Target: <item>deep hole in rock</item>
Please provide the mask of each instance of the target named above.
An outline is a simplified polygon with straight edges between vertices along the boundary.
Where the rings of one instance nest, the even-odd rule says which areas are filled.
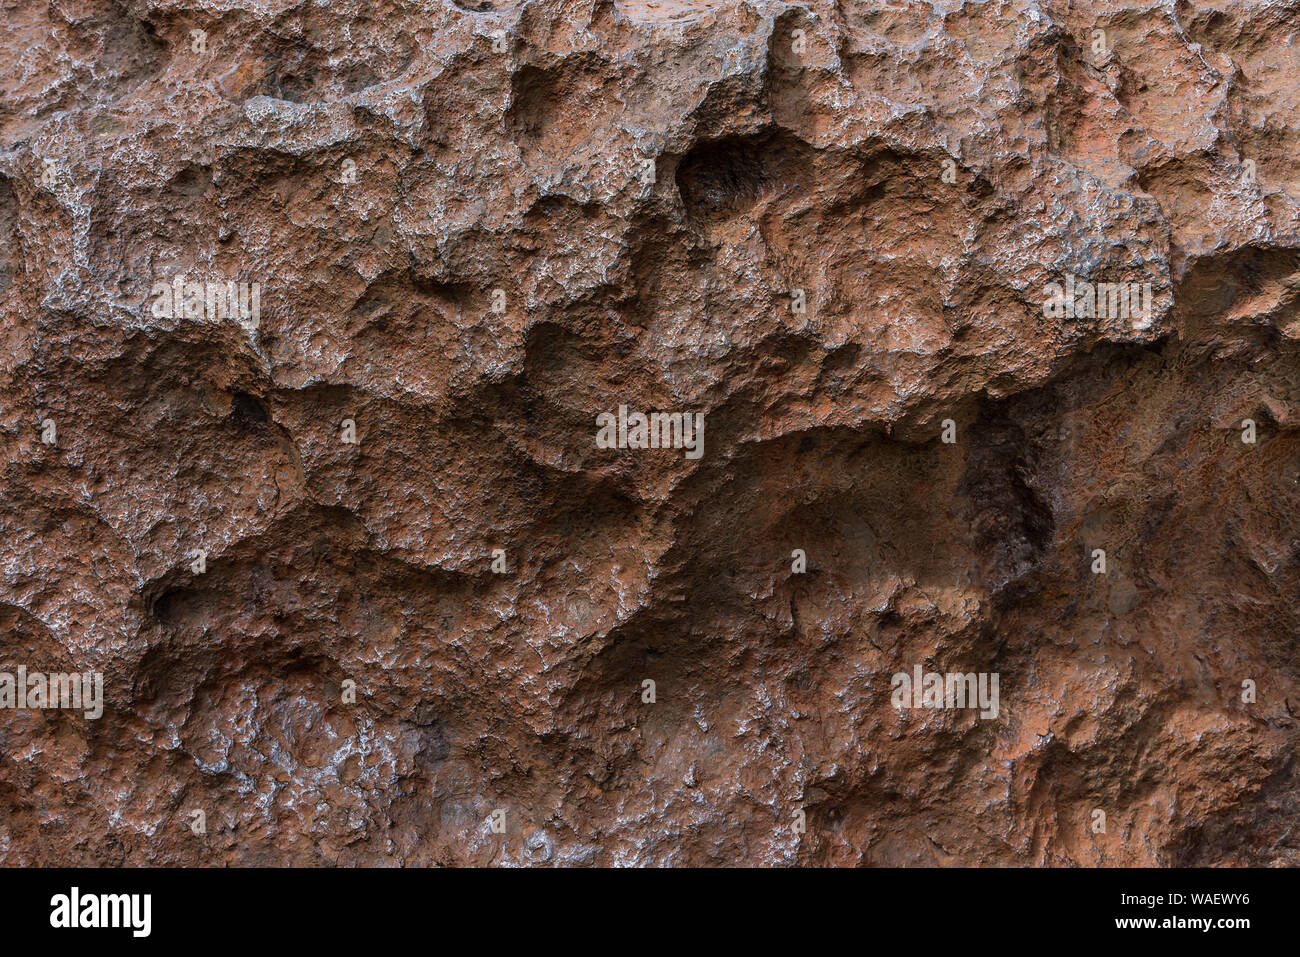
[[[753,205],[764,191],[770,177],[768,161],[764,154],[764,143],[750,138],[729,138],[698,145],[684,157],[676,172],[676,183],[688,216],[698,219],[731,218]]]
[[[263,401],[257,397],[245,392],[237,392],[233,395],[230,417],[241,432],[260,434],[265,433],[270,420],[269,413]]]

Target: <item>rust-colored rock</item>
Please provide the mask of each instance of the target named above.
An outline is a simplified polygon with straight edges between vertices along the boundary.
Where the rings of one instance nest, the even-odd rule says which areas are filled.
[[[117,865],[1296,864],[1300,600],[1300,3],[848,2],[510,0],[316,5],[6,0],[0,116],[0,428],[2,432],[0,671],[102,674],[103,715],[9,704],[0,713],[0,863]],[[916,671],[998,679],[996,708],[926,707],[897,686]],[[637,413],[680,413],[674,448],[635,448]]]

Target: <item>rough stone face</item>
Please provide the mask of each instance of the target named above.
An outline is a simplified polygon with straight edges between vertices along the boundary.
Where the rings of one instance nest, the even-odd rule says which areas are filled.
[[[734,2],[730,0],[486,0],[238,4],[188,0],[4,0],[0,117],[0,669],[103,673],[103,714],[9,706],[0,712],[0,863],[117,865],[1298,864],[1300,634],[1300,4],[1293,2]],[[597,417],[620,408],[704,414],[702,451],[600,447]],[[893,675],[926,672],[998,675],[999,711],[899,706]],[[1053,314],[1052,287],[1149,282],[1148,313]],[[196,289],[170,303],[175,281],[258,285],[256,311]]]

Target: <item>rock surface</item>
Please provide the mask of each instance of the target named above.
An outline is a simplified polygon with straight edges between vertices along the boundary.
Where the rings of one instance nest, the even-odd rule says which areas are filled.
[[[103,715],[13,707],[0,714],[0,862],[11,865],[718,865],[1297,865],[1300,595],[1300,4],[1293,2],[733,2],[729,0],[425,0],[410,3],[4,0],[0,66],[0,449],[0,669],[103,673]],[[619,410],[703,413],[702,451],[600,447],[596,417]],[[928,672],[998,675],[999,713],[898,706],[892,675]],[[1149,315],[1052,316],[1048,289],[1070,282],[1150,284]],[[175,280],[259,284],[252,317],[165,295]]]

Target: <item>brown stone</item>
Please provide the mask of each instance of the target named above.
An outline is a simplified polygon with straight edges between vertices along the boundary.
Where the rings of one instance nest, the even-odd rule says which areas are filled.
[[[0,709],[0,864],[1297,865],[1297,635],[1300,631],[1300,57],[1295,4],[1014,1],[1002,4],[491,0],[229,8],[180,2],[10,3],[0,53],[0,430],[0,671],[102,673],[103,716],[67,709]],[[704,414],[703,452],[598,446],[597,416],[628,411]],[[896,706],[892,676],[926,673],[998,676],[998,711]],[[1151,313],[1057,316],[1044,303],[1066,282],[1151,285]]]

